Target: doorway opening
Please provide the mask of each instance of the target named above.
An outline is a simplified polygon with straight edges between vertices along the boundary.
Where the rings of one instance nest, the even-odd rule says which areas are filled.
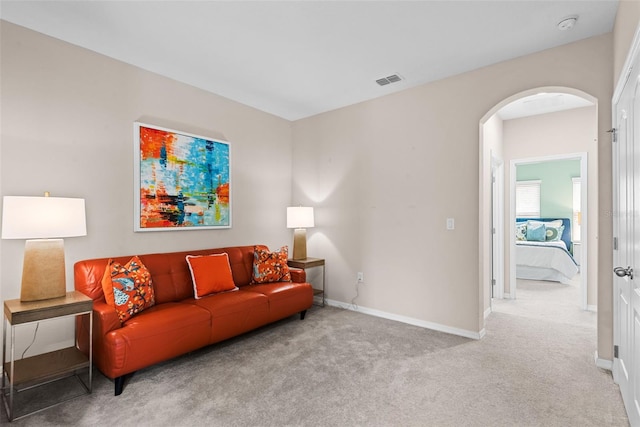
[[[580,153],[511,160],[511,179],[510,186],[511,190],[510,199],[516,200],[516,187],[519,182],[527,182],[531,179],[539,179],[540,192],[546,197],[540,196],[539,205],[542,212],[538,211],[538,216],[557,218],[562,217],[570,220],[566,223],[570,230],[563,230],[569,240],[565,246],[567,250],[573,257],[576,265],[580,284],[580,306],[583,310],[587,310],[586,279],[588,272],[588,260],[581,257],[584,248],[582,242],[582,228],[586,229],[588,220],[588,171],[587,162],[588,156],[586,152]],[[518,279],[553,280],[553,278],[530,277],[525,274],[518,274],[516,237],[510,244],[511,256],[511,283],[516,285],[511,288],[510,299],[516,299]],[[509,216],[511,224],[522,221],[517,211],[517,203],[510,203],[514,209]],[[578,188],[580,193],[577,197],[580,203],[578,207],[573,207],[574,191],[576,182],[580,184]],[[567,275],[555,280],[567,284],[567,279],[576,279],[569,271]]]
[[[589,261],[597,259],[596,232],[589,233],[589,224],[597,224],[597,99],[579,90],[563,87],[545,87],[532,89],[514,95],[502,101],[489,111],[480,122],[480,266],[480,281],[481,311],[486,318],[492,310],[492,300],[502,298],[515,299],[517,294],[516,259],[516,235],[515,188],[517,165],[531,164],[572,159],[580,163],[580,201],[579,224],[570,212],[561,217],[569,217],[572,223],[580,226],[582,236],[579,241],[572,237],[569,252],[579,251],[579,276],[580,296],[578,304],[581,309],[595,311],[597,307],[597,264]],[[547,216],[560,216],[560,212],[547,209]],[[563,103],[563,96],[578,104]],[[538,111],[528,114],[525,110],[532,107]]]

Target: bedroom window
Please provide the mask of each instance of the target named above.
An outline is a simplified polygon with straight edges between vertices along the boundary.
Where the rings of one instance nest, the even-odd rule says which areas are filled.
[[[581,232],[580,228],[581,224],[581,178],[579,177],[572,178],[573,184],[573,206],[572,229],[572,241],[577,242],[581,241]]]
[[[516,217],[523,218],[536,218],[540,217],[540,190],[541,180],[530,180],[526,181],[516,181]]]

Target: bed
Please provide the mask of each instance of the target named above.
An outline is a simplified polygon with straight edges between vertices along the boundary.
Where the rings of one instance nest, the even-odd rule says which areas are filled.
[[[516,278],[521,279],[555,281],[568,285],[579,272],[579,266],[570,252],[572,248],[571,235],[571,221],[567,218],[516,218]]]

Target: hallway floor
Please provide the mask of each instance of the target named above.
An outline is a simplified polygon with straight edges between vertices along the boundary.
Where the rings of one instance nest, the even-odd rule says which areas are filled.
[[[493,311],[508,314],[535,319],[542,319],[555,322],[587,327],[596,331],[597,323],[597,312],[585,311],[581,309],[580,275],[577,275],[568,286],[558,282],[526,280],[517,279],[516,299],[493,299]]]

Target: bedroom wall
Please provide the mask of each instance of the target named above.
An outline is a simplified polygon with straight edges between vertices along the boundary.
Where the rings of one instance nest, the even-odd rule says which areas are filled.
[[[329,299],[348,305],[356,295],[356,272],[364,271],[365,283],[358,288],[357,306],[419,322],[480,334],[484,327],[484,308],[478,226],[485,220],[478,215],[483,206],[479,201],[479,121],[495,106],[510,96],[535,87],[562,86],[579,89],[599,99],[598,122],[599,139],[605,140],[610,126],[611,72],[611,35],[604,35],[480,69],[359,104],[293,122],[294,195],[317,207],[318,223],[309,242],[309,253],[327,259],[327,291]],[[600,187],[610,188],[610,154],[603,144],[598,161],[602,165]],[[610,251],[611,223],[595,221],[593,231],[600,229],[600,251]],[[610,195],[599,199],[601,209],[610,209]],[[611,335],[602,335],[600,344],[604,350],[611,341]],[[455,230],[446,230],[446,220],[455,218]],[[603,289],[612,289],[609,278],[599,282]],[[601,268],[609,269],[610,263],[604,262]]]
[[[598,132],[600,132],[600,140],[607,141],[606,136],[601,135],[603,129],[598,129],[596,118],[598,114],[598,107],[592,106],[529,117],[504,121],[504,145],[505,163],[509,164],[513,161],[586,152],[588,167],[588,229],[583,228],[582,233],[588,244],[587,260],[589,265],[587,282],[587,303],[590,307],[599,305],[598,294],[598,254],[602,249],[602,239],[598,239],[598,233],[602,234],[602,230],[598,230],[599,211],[607,211],[610,207],[599,207],[598,203],[599,189],[598,176],[601,184],[603,179],[610,179],[611,165],[607,165],[608,171],[604,172],[599,159],[603,154],[601,148],[608,147],[598,143]],[[507,216],[511,200],[508,192],[505,196],[505,211]],[[510,167],[505,170],[505,181],[510,182]],[[509,236],[505,240],[505,247],[510,246]],[[510,290],[510,284],[508,279],[505,283],[505,288]],[[605,188],[606,194],[610,195],[610,190]],[[603,109],[602,103],[598,106]]]
[[[580,162],[577,160],[560,160],[554,161],[531,164],[518,165],[516,169],[517,174],[516,181],[537,180],[541,180],[540,208],[542,217],[555,217],[572,218],[573,212],[573,177],[580,177]]]
[[[285,227],[286,206],[298,201],[291,198],[291,167],[292,155],[290,122],[201,90],[151,73],[9,23],[0,20],[1,103],[2,119],[0,142],[2,195],[41,195],[46,189],[54,196],[83,197],[86,201],[88,236],[66,239],[67,289],[73,289],[72,265],[79,259],[120,255],[263,243],[272,246],[291,244],[291,231]],[[133,233],[133,122],[139,119],[171,128],[230,141],[232,158],[233,227],[226,230],[212,230]],[[19,297],[24,240],[2,240],[1,278],[0,297],[5,300]],[[30,353],[38,353],[62,345],[72,329],[45,324],[41,325],[37,340]],[[17,351],[21,352],[26,340],[30,341],[33,331],[26,329]],[[265,189],[265,176],[270,179]]]

